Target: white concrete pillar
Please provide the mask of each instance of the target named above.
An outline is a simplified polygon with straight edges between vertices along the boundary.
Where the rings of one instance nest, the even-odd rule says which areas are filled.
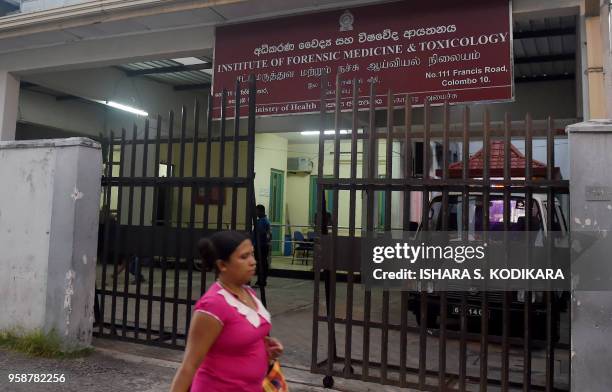
[[[603,66],[604,70],[604,84],[605,82],[604,90],[606,102],[605,104],[606,114],[606,118],[612,118],[612,41],[612,28],[611,24],[612,20],[612,16],[610,11],[611,6],[602,6],[600,18],[600,27],[602,39]]]
[[[19,332],[43,331],[48,332],[54,330],[62,339],[66,350],[90,345],[93,331],[98,221],[100,197],[101,159],[100,144],[85,138],[0,142],[0,177],[3,183],[0,195],[0,294],[0,330],[15,330]]]
[[[612,363],[612,352],[609,348],[609,343],[612,339],[612,292],[609,285],[612,269],[608,257],[601,257],[602,253],[609,256],[612,245],[606,238],[612,229],[612,173],[612,156],[609,152],[612,147],[612,120],[599,120],[572,125],[567,128],[570,147],[570,207],[571,215],[569,220],[572,236],[572,249],[576,250],[583,246],[589,250],[583,252],[584,257],[572,259],[571,348],[571,391],[610,391],[610,363]],[[601,238],[590,243],[584,239]],[[595,224],[582,224],[587,221]]]
[[[0,141],[11,141],[15,140],[16,125],[17,121],[20,87],[20,78],[11,73],[1,70],[0,71]]]

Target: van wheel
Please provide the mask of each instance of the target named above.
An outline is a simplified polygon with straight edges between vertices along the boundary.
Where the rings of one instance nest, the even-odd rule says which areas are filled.
[[[325,376],[323,380],[323,386],[326,388],[332,388],[334,384],[334,380],[332,376]]]

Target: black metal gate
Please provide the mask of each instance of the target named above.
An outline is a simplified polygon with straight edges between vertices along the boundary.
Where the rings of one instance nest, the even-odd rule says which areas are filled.
[[[196,249],[197,240],[216,231],[229,229],[250,232],[255,214],[254,201],[255,80],[252,76],[248,84],[248,117],[246,129],[241,129],[240,106],[246,101],[238,81],[233,92],[224,91],[221,97],[208,96],[208,113],[204,113],[197,101],[190,121],[184,106],[177,121],[172,110],[167,118],[157,117],[156,121],[147,121],[140,131],[135,124],[131,133],[122,130],[120,138],[111,133],[104,151],[106,165],[102,182],[103,189],[98,263],[96,335],[170,347],[184,346],[191,315],[191,308],[214,277],[207,273],[200,263]],[[227,106],[234,104],[233,132],[227,129]],[[213,122],[213,102],[220,102],[221,120]]]
[[[436,196],[440,206],[438,214],[440,229],[449,230],[451,199],[477,197],[484,206],[497,199],[503,206],[503,231],[510,230],[510,203],[516,192],[524,195],[526,221],[523,230],[533,230],[535,223],[529,217],[537,211],[546,217],[547,232],[558,230],[562,216],[556,215],[555,196],[569,193],[568,181],[557,179],[553,140],[563,132],[555,131],[553,119],[548,119],[546,129],[534,130],[531,116],[527,115],[521,129],[513,129],[509,114],[505,114],[502,128],[493,129],[488,109],[484,111],[481,130],[476,134],[470,120],[470,107],[452,108],[464,121],[451,125],[451,107],[446,101],[440,108],[442,120],[438,130],[432,130],[433,109],[428,101],[423,108],[412,108],[410,96],[405,97],[402,121],[394,121],[393,92],[387,91],[386,130],[377,132],[374,83],[369,86],[369,122],[361,132],[358,117],[358,80],[353,80],[352,112],[341,113],[340,91],[343,85],[338,77],[335,86],[335,131],[333,135],[324,134],[327,89],[321,91],[321,128],[319,144],[317,227],[320,235],[316,246],[312,353],[311,372],[325,375],[324,384],[331,387],[335,376],[431,391],[506,390],[569,390],[569,311],[567,294],[527,292],[431,293],[426,290],[395,292],[365,288],[360,283],[359,264],[355,263],[361,230],[406,231],[435,229],[430,210]],[[518,174],[511,164],[512,138],[525,140],[524,166]],[[450,178],[450,139],[459,141],[462,147],[458,178]],[[471,173],[469,142],[474,140],[482,141],[482,167]],[[533,137],[546,139],[546,164],[533,160]],[[434,158],[429,147],[436,139],[441,149],[441,167],[436,176],[429,176]],[[333,144],[333,178],[323,178],[326,144]],[[492,145],[503,146],[503,168],[491,168]],[[350,176],[340,176],[340,154],[350,154]],[[420,223],[411,221],[411,209],[415,208],[413,193],[420,196]],[[468,231],[468,203],[464,201],[462,218],[456,225]],[[348,230],[339,230],[339,212],[342,208],[348,219]],[[325,190],[333,190],[333,211],[326,211]],[[351,115],[352,130],[340,132],[343,116]],[[489,230],[489,208],[483,208],[482,229]],[[359,197],[362,201],[362,228],[356,226]],[[456,310],[458,325],[451,325],[452,310]],[[384,141],[383,156],[379,157],[378,141]],[[358,175],[358,157],[362,155],[362,173]],[[392,198],[402,207],[392,212]],[[320,283],[324,283],[325,301],[321,299]],[[392,215],[401,224],[392,228]],[[490,317],[472,317],[478,314],[497,314]],[[412,121],[422,115],[422,124]],[[558,339],[561,324],[565,330]],[[320,86],[329,85],[324,77]],[[536,169],[542,178],[535,180]],[[539,208],[534,200],[542,200]]]

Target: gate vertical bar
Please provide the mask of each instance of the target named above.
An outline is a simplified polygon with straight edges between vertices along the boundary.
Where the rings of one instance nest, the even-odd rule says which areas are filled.
[[[318,331],[319,327],[320,288],[321,272],[320,257],[316,256],[313,261],[314,280],[313,289],[314,298],[313,305],[312,347],[311,364],[311,372],[318,368],[318,345],[319,335]],[[322,178],[323,174],[323,166],[325,161],[324,156],[324,132],[325,128],[327,75],[325,75],[321,78],[320,93],[320,128],[318,144],[318,159],[317,178]],[[320,213],[322,200],[322,194],[321,189],[317,189],[317,211],[315,224],[316,228],[317,236],[320,240],[322,233],[322,226],[323,218]]]
[[[151,235],[150,239],[151,243],[156,245],[157,223],[156,218],[157,220],[156,212],[158,200],[159,168],[161,130],[162,120],[160,115],[157,116],[154,165],[153,192],[153,200],[151,212]],[[147,341],[151,341],[152,327],[153,297],[154,276],[155,264],[153,258],[150,264],[147,309],[146,336]],[[153,250],[158,248],[154,245],[153,245]]]
[[[178,187],[177,221],[175,230],[176,236],[176,242],[174,268],[174,280],[173,303],[172,326],[172,344],[176,345],[178,330],[178,307],[180,298],[180,279],[181,249],[182,239],[180,234],[182,229],[183,211],[183,203],[184,187],[182,180]],[[179,142],[179,178],[183,180],[185,176],[185,149],[186,127],[186,109],[183,105],[181,109],[181,130]]]
[[[138,254],[135,267],[136,291],[135,317],[134,328],[134,338],[138,340],[140,327],[140,308],[142,276],[141,267],[143,262],[144,248],[144,236],[141,234],[139,237]],[[149,133],[149,120],[148,117],[145,122],[143,145],[142,166],[142,173],[141,177],[146,178],[147,176],[148,155]],[[143,182],[140,191],[139,228],[140,233],[144,232],[145,224],[146,189],[146,187]],[[147,257],[149,256],[149,252],[147,252]],[[151,285],[150,280],[148,285]]]
[[[388,355],[389,333],[389,307],[390,295],[388,289],[383,289],[383,295],[381,343],[381,383],[384,384],[388,381]],[[387,92],[387,119],[386,142],[385,171],[385,175],[388,185],[392,179],[393,129],[393,95],[390,89]],[[391,233],[391,198],[392,194],[390,188],[386,187],[384,192],[385,202],[384,229],[385,233]]]
[[[511,119],[509,113],[505,113],[504,122],[504,178],[503,209],[505,256],[505,266],[508,267],[508,231],[510,230],[511,208],[511,187],[510,183],[511,177],[511,151],[510,147],[511,141]],[[502,323],[502,327],[501,378],[501,383],[502,391],[507,391],[509,387],[509,338],[511,293],[506,289],[503,294]]]
[[[400,335],[400,387],[406,387],[406,381],[407,344],[408,314],[407,312],[408,304],[408,292],[402,289],[401,296]],[[412,164],[412,104],[410,95],[405,95],[404,118],[404,124],[405,128],[404,141],[404,180],[412,179],[413,175]],[[403,231],[406,232],[410,230],[411,202],[411,189],[408,184],[403,187],[403,207],[404,211],[403,222]]]
[[[236,80],[235,97],[235,105],[234,109],[235,115],[234,119],[233,152],[233,170],[232,174],[234,178],[238,178],[239,138],[240,116],[241,90],[240,81]],[[231,223],[231,230],[236,230],[237,220],[237,189],[236,185],[232,185],[232,200]]]
[[[547,282],[546,301],[546,376],[546,392],[552,392],[554,389],[554,360],[555,356],[554,349],[554,335],[556,328],[555,321],[555,305],[553,302],[553,293],[550,289],[550,282]],[[553,221],[553,216],[555,204],[552,183],[547,186],[546,224],[548,236],[546,243],[547,268],[551,268],[552,239]],[[554,125],[552,117],[548,117],[547,122],[547,163],[546,178],[551,183],[553,179],[554,159],[554,138],[553,133]]]
[[[251,74],[249,78],[249,95],[248,118],[248,164],[249,168],[248,173],[249,182],[247,194],[247,199],[251,201],[247,203],[247,212],[250,213],[250,221],[247,222],[248,227],[246,232],[250,232],[255,227],[257,219],[256,212],[256,206],[254,184],[255,173],[254,172],[255,136],[256,95],[257,95],[255,74]],[[264,306],[267,306],[265,286],[260,286],[260,294],[261,300]]]
[[[484,151],[483,178],[482,182],[483,188],[483,221],[484,239],[486,244],[487,238],[487,232],[489,228],[489,209],[490,165],[490,114],[487,107],[484,114],[483,129],[483,153]],[[480,353],[480,392],[486,392],[488,385],[488,321],[489,309],[487,288],[486,283],[482,294],[482,307],[481,328]]]
[[[525,210],[526,218],[526,226],[527,238],[530,238],[530,233],[532,229],[531,219],[533,206],[532,169],[532,119],[530,114],[527,114],[525,121],[525,153],[526,159],[525,176],[527,184],[526,193],[526,206]],[[529,392],[531,389],[531,365],[532,361],[531,352],[531,298],[532,294],[529,290],[525,292],[524,313],[523,355],[523,392]],[[531,263],[531,242],[527,247],[527,268],[529,268]]]
[[[353,86],[352,107],[351,157],[351,166],[350,170],[351,186],[349,198],[349,231],[348,235],[352,240],[355,236],[355,224],[356,218],[355,214],[356,208],[356,191],[354,186],[357,176],[357,150],[358,146],[357,142],[358,126],[358,98],[359,92],[358,79],[355,77],[352,81]],[[346,312],[345,352],[344,377],[350,377],[352,370],[352,338],[353,316],[354,269],[352,263],[348,270],[347,279]],[[355,258],[355,247],[351,247],[351,263]]]
[[[128,316],[129,292],[129,273],[131,260],[130,259],[131,254],[128,256],[126,251],[124,262],[125,263],[124,278],[123,304],[122,323],[122,336],[127,337],[127,320]],[[137,130],[136,124],[134,124],[132,134],[131,145],[130,168],[130,178],[135,178]],[[128,230],[132,230],[133,216],[134,185],[132,181],[129,186],[128,207],[128,211],[127,222]]]
[[[228,94],[226,89],[224,88],[222,93],[221,116],[220,144],[219,161],[219,177],[225,177],[225,141],[226,131],[227,109],[227,100]],[[223,200],[217,206],[217,231],[223,230]],[[223,198],[225,195],[225,186],[221,184],[218,184],[219,193]]]
[[[159,338],[160,342],[165,341],[165,314],[167,275],[168,252],[167,241],[163,241],[162,246],[162,276],[160,302],[160,317]],[[166,184],[165,189],[169,193],[173,191],[169,181],[174,172],[172,169],[173,146],[174,111],[170,111],[169,116],[167,154],[167,161]],[[169,199],[167,194],[164,201],[164,228],[163,232],[164,238],[168,238],[171,228],[171,215]]]
[[[467,234],[469,229],[469,207],[470,201],[468,181],[469,177],[469,143],[470,121],[470,108],[466,105],[463,112],[463,124],[462,159],[463,166],[462,169],[462,179],[464,183],[462,195],[462,241],[466,241],[468,238]],[[461,294],[460,334],[459,361],[459,392],[466,392],[467,360],[467,317],[466,313],[467,305],[467,296],[464,290]]]
[[[377,161],[377,141],[375,117],[375,85],[373,80],[370,81],[369,102],[368,148],[367,165],[368,163],[368,184],[366,188],[366,199],[367,203],[366,214],[366,228],[368,235],[372,234],[374,226],[374,219],[373,215],[374,203],[374,190],[372,186],[372,182],[375,177],[375,165]],[[364,313],[363,336],[363,349],[362,378],[364,381],[368,379],[369,375],[370,332],[371,303],[372,291],[365,286],[364,295]]]
[[[250,232],[256,219],[255,212],[255,205],[254,180],[255,176],[254,169],[255,145],[255,136],[256,106],[256,96],[257,92],[255,74],[250,74],[249,79],[248,115],[247,126],[247,146],[248,150],[247,155],[247,176],[248,180],[247,193],[247,200],[251,200],[254,202],[247,202],[247,206],[246,210],[247,214],[246,224],[248,233]]]
[[[106,295],[106,280],[108,259],[109,249],[111,213],[110,214],[111,204],[112,185],[110,181],[113,175],[114,155],[114,136],[112,130],[109,135],[107,164],[106,162],[105,178],[107,182],[106,189],[104,196],[104,207],[103,212],[104,226],[102,255],[102,267],[101,290],[100,306],[99,331],[100,336],[104,335]]]
[[[430,145],[431,110],[429,101],[427,99],[424,104],[424,121],[423,156],[423,173],[422,204],[422,209],[421,226],[424,231],[428,231],[429,188],[428,183],[429,183]],[[420,320],[419,343],[419,389],[424,389],[426,385],[427,363],[427,331],[428,307],[429,297],[426,289],[422,287],[421,282],[420,299]]]
[[[121,229],[121,215],[123,198],[122,185],[118,185],[117,188],[118,193],[117,198],[117,222],[115,232],[113,235],[115,236],[113,258],[113,291],[111,305],[111,334],[116,334],[116,330],[115,325],[116,321],[118,280],[117,272],[118,266],[117,266],[120,256],[120,251],[122,243],[122,236],[120,235]],[[124,173],[125,153],[126,133],[125,129],[122,129],[120,145],[119,178],[122,178]]]
[[[332,235],[331,258],[329,268],[329,280],[328,313],[327,321],[328,323],[328,355],[327,370],[329,375],[333,374],[333,367],[336,356],[335,334],[336,288],[336,265],[338,245],[338,188],[334,188],[333,191],[332,228]],[[339,72],[336,76],[336,81],[335,85],[336,91],[334,122],[334,147],[333,176],[337,181],[339,178],[339,167],[340,141],[339,137],[340,125],[340,117],[341,113],[340,104],[341,85]]]
[[[195,180],[198,176],[199,148],[199,128],[200,106],[198,99],[196,97],[194,104],[194,132],[192,142],[192,158],[191,177],[193,181],[191,184],[191,190],[189,224],[189,252],[186,258],[187,262],[188,275],[187,282],[187,288],[185,320],[185,336],[188,336],[189,327],[192,313],[191,309],[192,305],[193,275],[193,267],[195,260],[193,252],[195,239],[195,203],[198,192],[197,183]]]
[[[438,355],[438,360],[439,364],[438,369],[438,391],[443,392],[446,388],[445,382],[446,376],[446,354],[447,332],[447,313],[448,309],[447,302],[447,294],[444,290],[439,293],[440,297],[440,335],[438,345],[439,350]],[[445,185],[448,183],[449,156],[449,139],[450,117],[450,107],[448,101],[445,101],[443,108],[443,167],[442,180]],[[449,199],[448,188],[445,186],[442,193],[442,231],[449,231],[448,219]]]
[[[207,121],[205,159],[205,179],[211,179],[212,145],[212,125],[214,102],[214,96],[211,91],[208,97]],[[205,200],[209,197],[211,190],[210,183],[207,182],[204,188],[204,198],[205,198],[203,213],[203,232],[207,233],[209,228],[210,210],[210,204]],[[206,290],[206,275],[207,277],[205,261],[202,260],[200,291],[200,295],[203,295]]]

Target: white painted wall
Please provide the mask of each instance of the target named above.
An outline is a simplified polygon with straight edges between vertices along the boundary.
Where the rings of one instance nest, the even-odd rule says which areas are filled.
[[[287,203],[292,225],[301,226],[308,226],[309,216],[310,175],[318,175],[319,147],[316,136],[304,136],[304,138],[312,138],[313,143],[297,143],[288,145],[288,157],[307,157],[313,161],[313,169],[311,173],[288,173],[287,178]],[[348,230],[350,213],[350,191],[339,191],[338,217],[339,234],[346,235]],[[351,162],[350,157],[351,141],[340,141],[340,151],[339,174],[341,178],[350,178],[351,172]],[[403,216],[400,212],[402,200],[399,193],[393,192],[391,204],[392,218],[391,223],[393,227],[401,227]],[[334,146],[333,142],[326,142],[325,149],[323,175],[333,175]],[[362,218],[362,212],[365,194],[357,190],[355,208],[355,226],[357,230],[361,230]],[[402,178],[401,169],[400,143],[395,142],[393,146],[393,178]],[[385,141],[381,140],[378,147],[379,162],[378,167],[378,174],[384,175],[386,167],[386,148]],[[357,153],[357,178],[361,178],[363,174],[363,144],[358,140]],[[306,228],[295,228],[305,232],[310,231]]]
[[[121,114],[108,112],[100,105],[84,103],[80,101],[57,101],[54,97],[25,89],[21,89],[19,103],[18,120],[30,123],[37,124],[91,137],[99,137],[100,134],[106,134],[105,118],[108,116],[122,116]],[[126,126],[132,122],[126,117],[125,122]],[[51,134],[46,137],[51,138],[59,137]],[[17,139],[21,138],[18,132]]]
[[[0,140],[10,141],[15,139],[17,110],[19,95],[19,78],[12,74],[5,71],[0,71]]]
[[[147,111],[152,121],[159,114],[163,116],[162,135],[168,135],[168,114],[170,110],[175,110],[174,136],[178,136],[180,132],[180,119],[182,105],[187,108],[187,135],[193,134],[193,109],[196,98],[201,102],[201,125],[206,112],[207,91],[189,92],[174,91],[172,86],[143,77],[128,78],[123,72],[115,68],[92,69],[29,75],[27,81],[64,93],[81,97],[100,100],[111,100]],[[57,101],[54,97],[22,89],[22,96],[19,102],[19,120],[49,126],[68,131],[97,137],[100,133],[105,134],[112,130],[119,135],[122,128],[127,128],[129,138],[131,135],[133,123],[137,123],[139,136],[143,134],[144,118],[102,105],[75,100]],[[149,133],[156,134],[153,127]]]
[[[288,149],[288,143],[287,139],[277,135],[276,134],[256,134],[255,143],[255,191],[256,203],[264,205],[267,212],[270,208],[269,204],[270,178],[271,168],[285,172],[285,194],[283,198],[286,204],[288,200],[286,193],[288,186],[286,176]]]
[[[601,12],[601,32],[603,49],[602,50],[603,54],[604,76],[605,85],[604,89],[606,100],[606,108],[607,118],[612,118],[612,5],[608,7],[602,7]]]
[[[0,142],[0,176],[8,192],[0,192],[0,295],[2,306],[0,314],[0,330],[16,328],[18,332],[49,331],[53,329],[64,339],[66,347],[90,345],[93,327],[93,311],[100,183],[99,176],[101,157],[99,145],[87,139],[76,138],[39,142]]]

